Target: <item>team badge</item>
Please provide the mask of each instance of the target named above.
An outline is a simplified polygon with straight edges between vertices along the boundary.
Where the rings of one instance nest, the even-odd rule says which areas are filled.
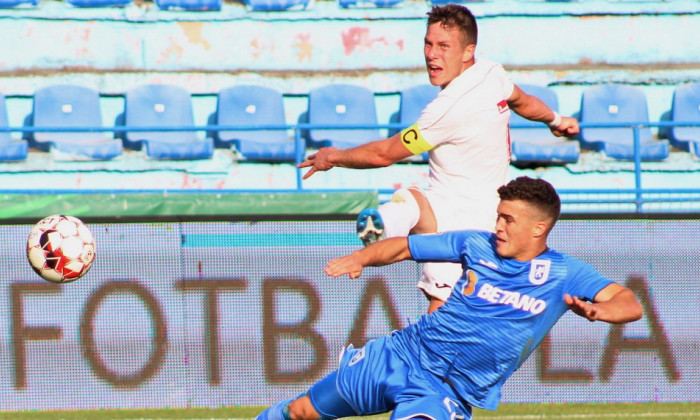
[[[365,348],[363,347],[354,355],[350,361],[349,360],[348,366],[352,366],[354,365],[363,359],[364,359],[365,355]]]
[[[551,264],[551,260],[543,260],[533,259],[531,262],[531,266],[529,276],[529,280],[532,284],[537,285],[541,285],[545,283],[548,279]]]

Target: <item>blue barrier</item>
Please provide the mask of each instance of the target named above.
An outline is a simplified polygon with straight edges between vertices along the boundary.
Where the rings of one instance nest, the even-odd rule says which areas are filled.
[[[634,135],[634,189],[560,189],[563,204],[633,204],[637,214],[645,213],[644,204],[665,203],[700,202],[700,188],[668,189],[645,189],[642,185],[642,160],[640,150],[640,130],[649,127],[700,127],[700,122],[659,121],[659,122],[591,123],[580,123],[580,128],[632,128]],[[147,127],[118,126],[82,127],[0,127],[0,132],[124,132],[147,132],[160,131],[164,132],[193,131],[203,132],[257,130],[293,130],[295,145],[295,165],[303,162],[306,149],[305,141],[301,133],[308,129],[405,129],[405,124],[394,123],[371,125],[329,125],[300,123],[283,125],[236,125],[155,126]],[[236,190],[231,192],[292,192],[315,193],[366,191],[366,189],[309,189],[304,187],[302,181],[302,169],[296,168],[296,188],[276,190]],[[390,189],[376,189],[377,194],[388,196],[394,192]],[[530,124],[513,124],[511,128],[539,128]],[[592,195],[592,198],[568,198],[569,195]],[[162,193],[164,190],[137,190],[142,193],[153,192]],[[128,190],[107,191],[116,194],[136,191]],[[612,195],[618,195],[623,197],[613,198],[605,197]],[[52,191],[52,193],[61,192],[68,193],[68,190]],[[85,189],[74,192],[89,193]],[[200,193],[209,191],[203,190],[195,190]],[[220,193],[222,189],[210,191]]]

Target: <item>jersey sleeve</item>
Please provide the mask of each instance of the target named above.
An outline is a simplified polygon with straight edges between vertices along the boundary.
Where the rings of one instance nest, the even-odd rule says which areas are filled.
[[[574,258],[567,257],[568,273],[568,281],[566,293],[577,297],[582,300],[593,301],[596,294],[614,281],[604,276],[587,263],[578,260]]]
[[[510,77],[502,66],[498,65],[497,71],[501,80],[502,87],[503,89],[502,93],[504,98],[509,99],[512,95],[515,88],[515,85],[510,78]]]
[[[408,238],[409,250],[414,260],[421,262],[431,261],[436,262],[461,262],[461,254],[467,240],[475,232],[471,231],[453,231],[437,234],[426,234],[410,235]]]

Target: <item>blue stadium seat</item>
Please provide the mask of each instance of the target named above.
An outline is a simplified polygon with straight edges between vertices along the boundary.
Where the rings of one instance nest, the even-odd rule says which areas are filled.
[[[400,91],[400,101],[398,113],[392,117],[392,122],[404,123],[406,127],[416,122],[419,118],[423,110],[429,104],[433,101],[440,91],[440,87],[429,84],[420,84]],[[399,130],[392,130],[391,135],[395,134]]]
[[[312,89],[309,93],[308,110],[308,122],[312,125],[360,125],[369,126],[378,124],[375,101],[373,92],[366,88],[360,86],[344,84],[330,84]],[[381,138],[378,129],[331,129],[319,128],[308,130],[307,146],[316,148],[327,147],[349,148]]]
[[[631,86],[612,84],[606,84],[588,88],[583,92],[581,104],[580,119],[581,123],[645,123],[649,122],[647,103],[645,94],[641,89]],[[582,148],[597,151],[602,151],[610,158],[621,160],[634,160],[633,128],[619,127],[621,128],[582,128],[579,137]],[[669,146],[668,141],[653,140],[650,127],[640,128],[641,159],[645,161],[656,161],[666,159],[669,154]]]
[[[218,95],[216,121],[217,125],[231,126],[276,125],[281,126],[286,124],[282,93],[277,90],[261,86],[247,85],[240,85],[221,90]],[[288,134],[286,130],[237,130],[235,131],[222,131],[214,135],[216,147],[228,147],[235,146],[236,150],[249,160],[273,161],[295,161],[295,142]]]
[[[63,128],[102,127],[102,118],[99,93],[92,89],[81,86],[65,84],[49,86],[36,90],[33,99],[32,124],[33,128]],[[117,139],[109,139],[105,132],[67,131],[48,132],[44,131],[35,131],[30,138],[30,144],[38,149],[48,151],[52,149],[71,155],[78,159],[83,158],[99,160],[108,160],[122,155],[123,150],[121,141]]]
[[[382,8],[399,6],[403,4],[404,0],[339,0],[339,5],[343,8]]]
[[[156,3],[159,9],[164,10],[169,10],[173,9],[176,10],[199,11],[218,11],[222,9],[223,0],[156,0]]]
[[[190,92],[179,86],[160,84],[147,84],[135,87],[127,91],[125,98],[124,124],[128,127],[138,127],[142,128],[155,127],[173,128],[178,127],[194,127],[193,107]],[[147,157],[158,159],[173,160],[188,159],[206,159],[212,157],[214,146],[211,138],[201,139],[195,131],[175,131],[127,131],[124,136],[124,145],[129,148],[138,150],[145,144]]]
[[[443,5],[451,3],[476,3],[489,2],[492,0],[459,0],[457,1],[453,0],[429,0],[430,5]]]
[[[510,124],[531,126],[537,128],[511,128],[511,150],[514,163],[547,163],[556,164],[577,162],[580,154],[580,147],[577,141],[569,141],[564,138],[554,136],[549,128],[542,123],[530,121],[511,111]],[[538,98],[555,111],[559,110],[558,98],[554,90],[549,87],[525,84],[518,86],[526,93]]]
[[[276,11],[297,10],[301,10],[305,9],[309,6],[310,0],[245,0],[245,3],[249,11]]]
[[[36,7],[40,4],[40,0],[0,0],[0,8],[4,8],[25,7]]]
[[[678,86],[675,88],[672,102],[671,115],[671,121],[678,122],[691,122],[700,123],[700,83],[691,83]],[[679,149],[690,152],[696,157],[700,157],[700,126],[690,127],[674,127],[669,128],[669,138],[673,146]]]
[[[28,143],[24,140],[14,140],[12,137],[10,132],[4,131],[6,132],[0,132],[0,161],[20,161],[26,159],[28,152]],[[0,93],[0,127],[7,128],[9,124],[4,94]]]
[[[406,127],[417,122],[423,110],[429,103],[433,101],[440,91],[440,87],[429,84],[422,84],[403,89],[400,93],[400,102],[398,112],[391,117],[391,122],[401,123]],[[426,152],[420,156],[416,156],[406,159],[413,162],[427,162],[430,155]],[[388,133],[391,137],[401,130],[392,130]]]
[[[78,7],[88,8],[109,7],[122,7],[132,3],[133,0],[67,0],[67,2],[73,6]]]

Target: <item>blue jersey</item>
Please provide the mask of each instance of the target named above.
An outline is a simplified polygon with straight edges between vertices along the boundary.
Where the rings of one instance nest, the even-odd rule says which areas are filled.
[[[473,406],[495,410],[499,402],[503,383],[529,356],[561,316],[569,309],[564,300],[564,293],[591,301],[601,289],[613,282],[587,264],[567,255],[549,249],[533,260],[524,262],[500,257],[496,252],[495,234],[477,231],[456,231],[434,235],[414,235],[409,237],[409,247],[412,257],[417,261],[438,261],[461,262],[465,271],[446,303],[436,312],[421,317],[418,322],[395,334],[393,338],[406,350],[404,354],[415,356],[422,368],[451,384],[460,397]]]

